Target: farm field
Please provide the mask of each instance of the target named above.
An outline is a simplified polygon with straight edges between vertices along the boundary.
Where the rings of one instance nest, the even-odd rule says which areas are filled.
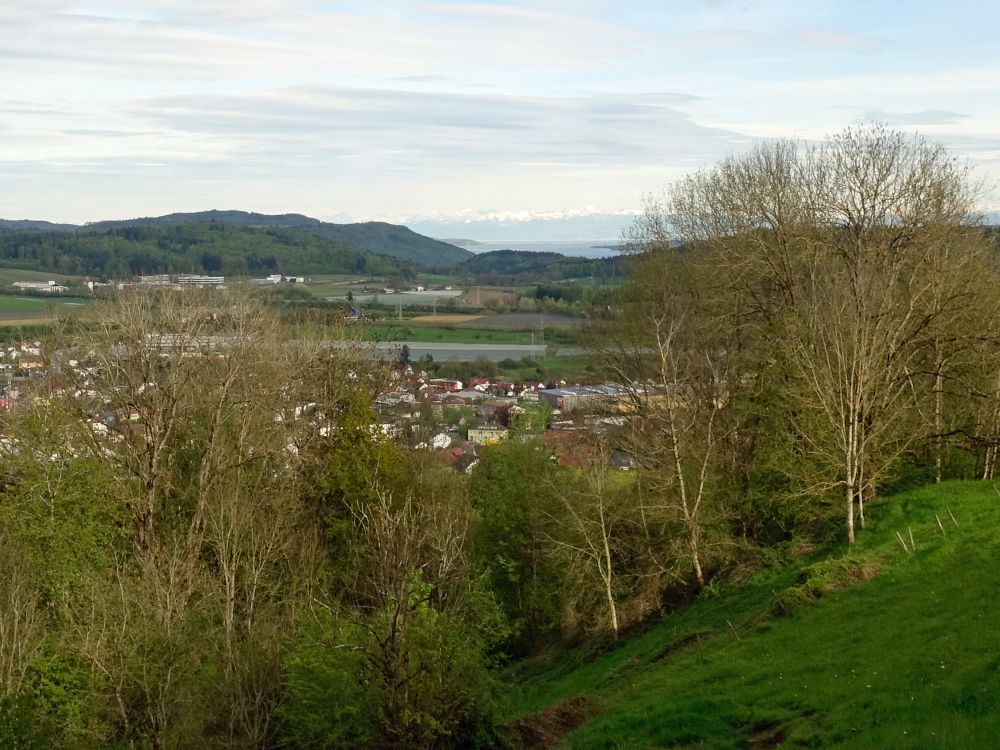
[[[74,308],[78,308],[86,304],[86,300],[79,298],[42,298],[0,294],[0,325],[9,326],[33,325],[53,321],[58,314],[65,314]]]
[[[454,275],[438,274],[426,274],[422,273],[417,276],[420,283],[437,286],[451,285],[457,288],[462,283],[462,279],[458,276]]]
[[[367,293],[352,290],[353,299],[356,303],[363,304],[373,303],[392,308],[414,306],[428,307],[434,305],[443,306],[456,299],[463,293],[459,290],[445,291],[405,292],[389,294]],[[335,296],[330,296],[325,299],[331,302],[344,302],[347,294],[347,287],[341,287],[335,291]]]
[[[517,331],[518,330],[527,331],[554,328],[570,328],[586,323],[585,319],[571,316],[557,314],[512,312],[489,316],[485,316],[474,323],[477,328]]]
[[[421,325],[455,325],[471,323],[472,322],[482,320],[485,316],[481,315],[465,314],[444,314],[440,315],[422,315],[411,318],[408,322]]]
[[[70,276],[47,272],[28,270],[13,268],[0,268],[0,294],[6,291],[12,291],[9,286],[17,281],[44,282],[51,280],[64,284],[72,279]]]
[[[427,343],[502,344],[539,345],[543,343],[541,334],[533,328],[514,329],[480,326],[481,320],[474,320],[459,324],[421,324],[412,319],[400,321],[382,321],[363,324],[363,339],[370,341],[419,341]],[[546,328],[544,335],[544,344],[576,344],[574,332],[567,328]]]

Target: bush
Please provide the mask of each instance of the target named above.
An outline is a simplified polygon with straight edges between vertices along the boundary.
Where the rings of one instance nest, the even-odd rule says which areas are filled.
[[[498,738],[495,728],[496,685],[487,668],[486,646],[475,630],[461,619],[439,612],[424,602],[413,606],[405,626],[391,640],[378,637],[392,613],[375,613],[364,627],[327,618],[303,630],[285,661],[286,701],[280,710],[284,745],[306,748],[345,748],[368,747],[418,748],[496,747]]]

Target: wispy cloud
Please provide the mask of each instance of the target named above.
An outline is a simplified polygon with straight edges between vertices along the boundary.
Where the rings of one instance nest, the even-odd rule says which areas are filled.
[[[922,125],[951,125],[968,118],[968,115],[946,110],[925,110],[914,112],[889,112],[882,110],[872,110],[864,114],[862,121],[878,121],[893,125],[917,126]]]
[[[642,196],[688,170],[748,146],[753,137],[820,137],[858,120],[879,119],[903,128],[921,128],[987,171],[999,169],[995,135],[1000,127],[1000,70],[993,30],[1000,11],[965,0],[913,10],[903,17],[889,0],[867,2],[864,14],[845,0],[801,0],[791,13],[785,0],[721,0],[657,4],[634,0],[215,0],[34,0],[0,3],[0,109],[2,120],[0,197],[13,214],[75,220],[215,206],[395,217],[435,213],[572,216],[590,205],[603,212],[641,205]]]

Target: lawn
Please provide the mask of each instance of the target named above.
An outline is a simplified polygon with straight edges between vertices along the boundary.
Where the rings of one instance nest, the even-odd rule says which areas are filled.
[[[1000,498],[990,483],[947,483],[900,495],[876,505],[855,550],[835,549],[759,575],[746,584],[705,595],[649,631],[599,655],[582,651],[565,653],[522,665],[513,674],[511,716],[524,715],[574,697],[586,697],[597,715],[565,739],[568,748],[758,748],[783,746],[845,748],[991,748],[1000,736],[1000,606],[996,593],[1000,585]],[[908,541],[911,528],[917,552],[903,552],[895,536],[898,531]],[[878,571],[873,579],[864,583],[850,571]],[[857,584],[835,592],[838,582]],[[943,521],[946,537],[940,532],[935,515]]]

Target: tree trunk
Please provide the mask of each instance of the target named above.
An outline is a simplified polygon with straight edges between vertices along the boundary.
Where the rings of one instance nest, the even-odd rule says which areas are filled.
[[[692,526],[691,532],[689,536],[689,542],[692,564],[699,590],[703,589],[705,584],[705,579],[700,560],[700,553],[699,536],[697,527]]]
[[[615,638],[617,639],[619,631],[619,626],[616,603],[614,598],[612,585],[613,581],[612,569],[612,560],[608,536],[608,530],[603,510],[603,499],[601,499],[600,516],[604,561],[604,566],[603,577],[605,585],[605,591],[608,602],[611,628]]]
[[[942,399],[943,377],[939,365],[935,377],[935,414],[934,418],[935,430],[935,483],[940,483],[942,480],[943,456],[943,410]]]
[[[854,488],[849,481],[846,488],[846,514],[848,542],[849,546],[853,546],[855,543],[854,505],[855,493]]]

